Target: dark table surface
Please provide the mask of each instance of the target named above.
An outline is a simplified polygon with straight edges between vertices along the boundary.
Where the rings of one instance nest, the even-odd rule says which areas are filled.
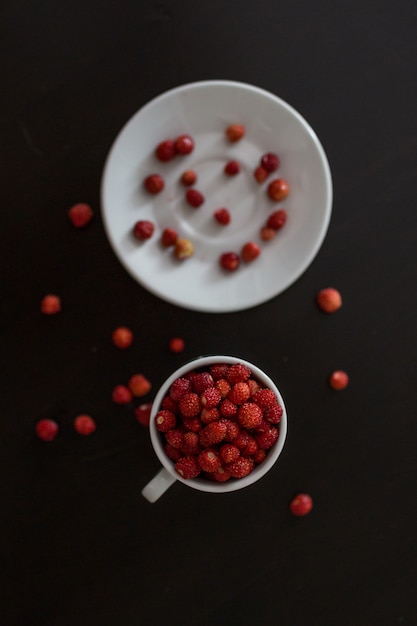
[[[173,0],[157,2],[25,2],[4,0],[1,11],[2,87],[1,110],[2,194],[1,221],[1,461],[2,626],[250,625],[259,624],[346,626],[417,624],[416,585],[416,254],[417,58],[415,40],[416,4],[401,0],[382,2],[196,2]],[[333,176],[334,198],[330,227],[320,253],[299,280],[274,299],[249,310],[223,314],[198,313],[169,304],[146,291],[121,266],[107,241],[100,213],[100,182],[105,158],[117,133],[132,114],[156,95],[179,85],[204,79],[227,79],[253,84],[274,93],[295,107],[315,129],[327,154]],[[260,366],[278,383],[289,410],[288,439],[278,463],[257,485],[221,497],[198,492],[176,482],[155,505],[144,500],[140,490],[160,468],[146,429],[135,420],[133,406],[114,405],[111,390],[134,372],[143,372],[153,384],[148,402],[167,376],[185,361],[204,353],[235,354]],[[325,316],[315,306],[315,293],[327,285],[340,289],[345,304],[334,316]],[[96,216],[83,232],[72,228],[66,213],[75,202],[90,202]],[[298,491],[312,494],[314,510],[303,519],[292,516],[287,505]],[[61,430],[54,441],[46,444],[35,437],[35,422],[44,417],[56,420]],[[111,332],[117,325],[131,326],[136,338],[129,351],[117,350],[111,343]],[[82,412],[94,415],[98,430],[88,438],[74,432],[73,418]],[[47,292],[61,295],[63,311],[53,318],[40,314],[40,301]],[[337,393],[328,386],[328,374],[342,368],[350,374],[349,388]],[[171,336],[183,336],[187,345],[183,354],[173,354],[166,347]]]

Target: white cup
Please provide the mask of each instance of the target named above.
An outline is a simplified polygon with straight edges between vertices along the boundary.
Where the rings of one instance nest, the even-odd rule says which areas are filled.
[[[276,462],[283,448],[287,431],[287,413],[283,399],[278,389],[272,380],[261,370],[256,366],[249,362],[233,356],[207,356],[198,358],[185,364],[174,372],[163,384],[156,395],[153,404],[150,419],[150,437],[155,452],[163,466],[155,476],[142,490],[142,495],[150,502],[155,502],[175,481],[179,481],[192,488],[202,491],[216,493],[224,493],[234,491],[249,486],[264,476]],[[202,368],[206,368],[217,363],[232,364],[241,363],[249,367],[254,378],[264,386],[271,389],[275,393],[283,411],[279,425],[279,435],[275,444],[267,453],[265,460],[255,467],[251,473],[241,479],[232,479],[223,483],[219,483],[202,478],[185,479],[176,472],[174,462],[167,457],[164,450],[161,435],[156,428],[155,417],[160,408],[163,398],[167,395],[172,384],[177,378],[182,377],[189,372]]]

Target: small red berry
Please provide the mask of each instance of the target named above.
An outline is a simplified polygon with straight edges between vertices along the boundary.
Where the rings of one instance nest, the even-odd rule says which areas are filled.
[[[220,449],[219,452],[222,459],[225,463],[230,463],[235,461],[239,458],[240,454],[240,450],[236,445],[230,444],[223,444]]]
[[[250,390],[248,384],[245,382],[239,382],[234,384],[229,393],[227,397],[230,401],[237,405],[241,405],[249,399],[250,395]]]
[[[185,429],[192,432],[197,432],[201,431],[203,427],[203,423],[199,416],[192,417],[188,417],[182,416],[182,422]]]
[[[175,413],[179,413],[178,403],[175,401],[169,396],[165,396],[162,401],[161,404],[161,408],[169,410]]]
[[[331,375],[329,379],[329,383],[331,387],[335,390],[341,390],[346,388],[349,382],[349,378],[346,372],[339,370],[335,370]]]
[[[205,390],[214,385],[214,381],[210,373],[205,371],[194,374],[191,379],[193,390],[198,394],[202,394]]]
[[[237,175],[240,171],[240,166],[238,162],[234,160],[227,163],[226,164],[224,168],[224,173],[229,176],[233,176]]]
[[[203,408],[200,415],[201,419],[201,420],[204,424],[208,424],[210,423],[218,420],[220,416],[220,413],[217,407],[208,408],[204,407],[206,408]]]
[[[308,514],[312,510],[313,502],[311,496],[307,494],[299,493],[301,494],[296,495],[290,503],[289,507],[292,514],[296,516],[304,516]]]
[[[174,414],[170,411],[165,409],[161,409],[156,415],[155,420],[155,425],[158,431],[165,433],[175,428],[176,424],[176,418]]]
[[[289,193],[290,189],[288,183],[283,179],[274,179],[269,185],[267,191],[269,197],[274,201],[280,201],[287,197]]]
[[[276,154],[272,153],[265,153],[261,158],[260,165],[269,173],[273,172],[278,169],[280,162],[279,158]]]
[[[277,404],[277,398],[274,392],[271,389],[265,388],[260,389],[253,395],[252,400],[259,406],[264,410]]]
[[[173,446],[168,443],[164,445],[164,450],[168,458],[173,461],[176,462],[181,458],[182,458],[182,454],[179,449],[174,448]]]
[[[57,313],[61,311],[61,300],[57,295],[49,294],[42,299],[40,308],[42,313],[48,315],[52,315]]]
[[[214,472],[218,471],[221,466],[221,459],[218,452],[213,449],[206,449],[199,454],[198,459],[198,463],[202,469],[206,472]]]
[[[276,230],[272,228],[268,227],[262,227],[260,231],[260,238],[264,241],[269,241],[273,239],[276,235]]]
[[[251,402],[247,402],[240,406],[237,414],[239,423],[245,428],[252,429],[256,428],[262,422],[263,414],[261,408],[256,404]]]
[[[250,391],[250,395],[252,396],[258,391],[260,387],[259,383],[255,380],[251,378],[250,377],[247,381]]]
[[[237,405],[233,402],[227,398],[223,399],[225,400],[222,400],[219,406],[219,410],[221,415],[226,418],[230,418],[235,416],[237,412]]]
[[[57,423],[53,420],[49,419],[42,419],[37,422],[35,429],[36,434],[38,437],[40,439],[47,442],[51,441],[55,438],[58,433],[59,428]]]
[[[209,447],[218,443],[219,443],[225,439],[227,432],[227,425],[221,421],[217,421],[209,424],[201,431],[200,441],[204,447]]]
[[[178,450],[182,447],[184,434],[181,430],[174,428],[165,432],[165,438],[169,445]]]
[[[221,467],[220,467],[218,471],[210,474],[210,477],[217,482],[221,482],[219,483],[225,482],[230,479],[231,475]]]
[[[231,216],[229,210],[225,208],[219,208],[213,214],[215,219],[219,224],[224,225],[225,225],[229,224],[231,220]]]
[[[191,455],[198,455],[201,451],[199,443],[199,435],[195,432],[186,432],[183,436],[183,440],[181,448],[181,452],[186,456]]]
[[[254,455],[252,457],[255,463],[258,464],[262,462],[266,457],[266,451],[259,448],[258,449]]]
[[[149,426],[152,407],[152,403],[144,403],[135,408],[135,416],[138,421],[142,426],[147,427]]]
[[[155,225],[151,221],[147,220],[140,220],[135,223],[133,230],[133,234],[136,239],[143,241],[151,238],[153,234],[155,229]]]
[[[74,423],[74,428],[79,434],[84,435],[89,435],[96,430],[96,425],[94,420],[91,416],[87,415],[80,415],[75,418]]]
[[[125,327],[118,327],[113,331],[112,336],[112,341],[115,346],[121,349],[125,349],[131,345],[133,341],[133,332],[129,328]]]
[[[94,214],[89,204],[83,203],[77,203],[70,208],[68,212],[68,216],[74,227],[81,228],[87,225],[93,218]]]
[[[223,378],[215,381],[215,387],[219,390],[222,397],[222,398],[226,398],[231,389],[231,387],[227,380]]]
[[[158,145],[155,151],[155,154],[158,160],[165,162],[172,160],[176,154],[175,145],[174,141],[170,140],[165,140]]]
[[[226,137],[229,141],[233,143],[238,141],[242,139],[245,134],[245,128],[243,125],[239,124],[231,124],[226,128],[225,133]]]
[[[328,313],[333,313],[337,311],[342,305],[342,299],[341,295],[339,291],[333,288],[326,288],[319,291],[316,297],[317,305],[323,312]]]
[[[285,209],[282,209],[275,211],[269,216],[267,220],[266,227],[272,229],[276,231],[281,229],[285,224],[287,220],[287,213]]]
[[[185,479],[189,479],[197,477],[201,473],[201,469],[198,463],[196,458],[193,456],[186,456],[181,458],[176,462],[175,467],[176,471]]]
[[[220,403],[221,399],[221,395],[217,388],[213,387],[208,387],[210,388],[205,389],[200,396],[200,402],[203,407],[209,409],[216,407]]]
[[[226,426],[226,432],[225,441],[232,442],[234,442],[237,437],[238,437],[240,430],[238,425],[234,422],[228,419],[221,419],[222,423]]]
[[[203,204],[205,199],[204,198],[203,194],[197,190],[193,188],[187,190],[186,195],[185,195],[187,203],[194,208],[198,208]]]
[[[260,255],[261,251],[260,247],[256,243],[252,242],[248,242],[242,247],[241,252],[241,257],[244,262],[248,263],[254,260]]]
[[[197,175],[195,171],[191,170],[184,171],[181,177],[181,182],[183,185],[188,187],[194,184],[197,180]]]
[[[194,141],[190,135],[184,134],[175,139],[175,149],[176,153],[180,155],[184,155],[188,154],[192,152],[194,148]]]
[[[177,353],[183,352],[185,348],[185,342],[182,338],[176,337],[170,339],[169,344],[169,348],[172,352]]]
[[[277,403],[269,407],[264,410],[264,416],[266,421],[273,424],[275,424],[280,423],[283,412],[283,410],[280,404]]]
[[[218,380],[224,378],[229,366],[226,364],[215,364],[211,366],[210,367],[210,372],[214,380]]]
[[[270,429],[262,433],[257,434],[256,438],[259,448],[266,450],[270,449],[274,445],[278,438],[279,434],[278,429],[271,425]]]
[[[258,183],[262,183],[265,181],[269,174],[267,170],[263,167],[262,166],[258,166],[254,171],[254,177]]]
[[[135,374],[130,378],[128,382],[128,386],[133,396],[137,397],[141,397],[145,395],[150,391],[152,386],[150,382],[144,375],[140,374]]]
[[[237,478],[242,478],[246,476],[251,473],[254,468],[254,463],[252,459],[247,458],[243,457],[239,457],[236,461],[230,463],[225,466],[226,471],[230,473],[232,477]]]
[[[160,193],[164,188],[164,180],[159,174],[153,174],[146,177],[144,181],[144,186],[148,192],[154,195]]]
[[[230,365],[226,373],[226,378],[230,384],[234,384],[238,382],[246,382],[250,377],[252,372],[251,372],[250,368],[242,363],[237,363]]]
[[[239,266],[240,262],[240,257],[236,253],[232,252],[222,253],[219,259],[219,264],[220,262],[221,267],[227,271],[232,272],[236,270]]]
[[[112,394],[112,398],[115,403],[123,405],[128,404],[132,401],[133,397],[131,391],[126,386],[122,385],[117,385],[113,390]]]
[[[178,402],[184,394],[191,391],[191,380],[181,377],[175,380],[172,384],[170,388],[169,393],[170,398],[176,402]]]
[[[170,228],[166,228],[162,231],[161,238],[161,242],[163,246],[168,248],[169,247],[174,246],[178,238],[178,234],[177,233],[174,229]]]
[[[197,416],[200,412],[200,402],[199,397],[196,393],[190,392],[185,392],[181,397],[179,401],[179,408],[182,414],[186,417],[193,417]]]
[[[175,257],[179,260],[183,260],[190,257],[194,254],[194,245],[190,240],[183,238],[176,239],[174,251]]]

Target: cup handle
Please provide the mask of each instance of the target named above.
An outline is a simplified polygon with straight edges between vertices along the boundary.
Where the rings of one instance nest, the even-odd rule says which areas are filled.
[[[158,473],[154,477],[143,489],[141,493],[149,502],[153,503],[162,496],[165,492],[176,480],[176,479],[166,468],[162,467]]]

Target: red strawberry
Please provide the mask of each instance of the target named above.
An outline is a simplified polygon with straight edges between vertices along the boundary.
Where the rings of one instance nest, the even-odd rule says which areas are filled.
[[[60,312],[61,308],[61,299],[57,296],[52,294],[48,294],[42,299],[40,308],[42,313],[48,315],[52,315]]]
[[[125,349],[131,345],[133,341],[133,332],[129,328],[121,326],[123,327],[118,327],[113,331],[112,336],[112,341],[115,346],[121,349]]]
[[[161,406],[161,408],[172,411],[175,414],[179,412],[178,403],[173,400],[170,396],[165,396],[162,401]]]
[[[287,197],[289,193],[290,189],[288,184],[286,180],[282,179],[274,179],[269,185],[267,191],[267,196],[274,201],[280,201]]]
[[[57,423],[53,420],[44,418],[38,421],[35,428],[36,435],[42,440],[48,442],[53,440],[57,436],[59,428]]]
[[[254,171],[254,177],[259,184],[263,183],[267,178],[269,174],[267,170],[263,167],[262,166],[258,166]]]
[[[194,432],[198,432],[203,428],[203,424],[200,418],[196,416],[197,417],[182,417],[182,421],[184,428],[188,431]]]
[[[280,423],[283,412],[281,405],[277,403],[265,409],[264,414],[265,420],[266,420],[271,423],[275,424]]]
[[[241,250],[241,257],[245,263],[249,263],[256,259],[260,255],[261,251],[260,247],[252,241],[245,243]]]
[[[168,443],[169,444],[174,448],[179,450],[182,446],[184,434],[178,429],[173,428],[172,430],[168,430],[165,434],[165,438]]]
[[[137,397],[141,397],[145,395],[150,391],[152,386],[150,382],[144,375],[140,374],[135,374],[130,378],[128,382],[128,386],[133,396]]]
[[[252,402],[247,402],[239,407],[238,412],[238,420],[241,425],[245,428],[252,429],[256,428],[262,422],[263,414],[261,408],[256,404]]]
[[[205,199],[202,193],[197,190],[193,188],[190,188],[186,193],[185,197],[188,204],[194,208],[198,208],[204,203]]]
[[[182,352],[185,348],[185,343],[183,339],[179,337],[175,337],[170,339],[169,344],[169,348],[172,352],[177,353],[178,353]]]
[[[214,383],[212,376],[209,372],[201,372],[194,374],[191,378],[192,385],[194,393],[201,394],[209,387],[213,387]]]
[[[227,163],[224,168],[224,173],[229,176],[233,176],[237,175],[240,171],[240,166],[238,162],[234,160]]]
[[[117,404],[128,404],[132,401],[133,397],[131,392],[126,386],[122,385],[118,385],[113,389],[112,396],[112,400]]]
[[[165,140],[158,145],[155,151],[155,156],[156,154],[157,159],[163,162],[166,162],[174,158],[176,153],[174,141],[170,140]]]
[[[226,225],[230,223],[231,220],[231,216],[229,211],[225,208],[219,208],[213,214],[215,219],[218,223],[222,225]]]
[[[222,459],[225,463],[230,463],[236,461],[239,456],[240,456],[240,452],[239,448],[235,445],[231,444],[223,444],[220,449],[219,452]]]
[[[163,190],[164,186],[164,180],[159,174],[153,174],[146,177],[144,181],[144,186],[148,192],[154,195],[159,193]]]
[[[331,387],[335,390],[341,390],[346,388],[349,382],[348,374],[344,371],[340,370],[335,370],[329,378],[329,383]]]
[[[188,154],[192,152],[194,148],[194,141],[190,135],[185,134],[176,138],[175,143],[175,149],[176,153],[180,155],[184,155]]]
[[[182,453],[186,456],[199,454],[200,450],[198,433],[192,432],[186,432],[183,437],[183,441],[181,449]]]
[[[276,404],[277,402],[277,398],[274,392],[270,389],[266,388],[262,388],[257,391],[252,397],[253,402],[254,402],[264,410]]]
[[[215,386],[219,391],[222,397],[222,398],[226,398],[231,389],[231,387],[227,380],[223,378],[217,380],[216,379]]]
[[[266,450],[271,448],[276,442],[278,438],[279,434],[279,430],[272,425],[269,430],[256,436],[256,440],[260,449]]]
[[[197,173],[192,170],[188,170],[184,172],[183,173],[181,177],[181,183],[185,186],[190,186],[194,184],[197,180]]]
[[[210,474],[210,478],[211,478],[217,482],[225,482],[230,479],[231,476],[229,472],[225,471],[221,466],[218,471]]]
[[[173,382],[170,388],[169,393],[169,397],[177,403],[185,393],[190,392],[191,388],[191,381],[185,378],[181,377]]]
[[[138,406],[134,411],[136,418],[141,425],[147,427],[149,426],[152,406],[152,403],[145,403]]]
[[[169,459],[170,459],[175,462],[176,462],[182,457],[182,453],[177,449],[168,443],[164,445],[164,448],[165,452]]]
[[[258,448],[257,452],[252,456],[253,459],[256,465],[260,463],[266,458],[266,454],[265,450]]]
[[[68,216],[74,227],[81,228],[87,225],[93,218],[94,214],[89,204],[83,203],[77,203],[70,208],[68,212]]]
[[[238,382],[245,382],[249,379],[251,375],[251,371],[248,366],[241,363],[237,363],[230,366],[226,373],[226,378],[230,384],[234,384]]]
[[[226,136],[229,141],[233,143],[238,141],[242,139],[242,138],[245,134],[245,127],[241,124],[231,124],[226,128],[225,133]]]
[[[219,259],[219,263],[222,268],[227,271],[231,272],[236,271],[240,264],[240,257],[234,252],[227,252],[220,255]]]
[[[317,305],[323,312],[328,313],[333,313],[339,309],[342,305],[342,298],[340,293],[338,290],[329,287],[319,291],[316,297]]]
[[[151,238],[154,232],[155,228],[154,223],[148,220],[140,220],[135,223],[133,230],[133,234],[136,239],[143,241]]]
[[[233,385],[227,397],[227,399],[237,405],[240,405],[247,401],[250,396],[250,390],[248,384],[244,382],[238,382]]]
[[[220,403],[221,399],[221,394],[219,390],[214,387],[207,387],[200,396],[200,402],[203,407],[208,408],[214,408]]]
[[[193,417],[197,416],[200,412],[200,404],[199,397],[196,393],[190,392],[185,392],[181,397],[179,401],[179,408],[181,413],[186,417]]]
[[[264,241],[269,241],[273,239],[276,235],[276,229],[274,229],[266,226],[261,228],[260,233],[260,238]]]
[[[230,442],[234,442],[237,437],[238,437],[240,430],[238,425],[234,422],[228,419],[222,419],[221,422],[225,424],[226,428],[226,432],[225,441]]]
[[[311,496],[307,494],[299,493],[290,503],[290,510],[293,515],[298,516],[302,516],[307,515],[311,511],[313,506],[313,502]]]
[[[203,409],[200,416],[203,423],[206,424],[213,422],[218,420],[220,416],[220,413],[218,409],[214,407],[215,408],[203,408]]]
[[[226,436],[227,432],[227,426],[221,421],[209,423],[202,431],[200,437],[200,441],[203,447],[208,447],[214,445],[223,441]]]
[[[201,473],[201,469],[197,462],[196,457],[192,456],[186,456],[179,459],[175,464],[175,468],[178,473],[185,479],[189,479],[197,477]]]
[[[199,454],[198,459],[198,463],[202,469],[206,472],[217,472],[221,466],[221,459],[218,452],[215,450],[210,448],[205,450]]]
[[[96,429],[96,425],[94,420],[91,416],[87,415],[80,415],[75,418],[74,423],[74,428],[79,434],[84,435],[89,435],[93,433]]]
[[[276,154],[272,153],[265,153],[261,158],[260,164],[269,174],[277,169],[278,169],[280,162],[279,158]]]
[[[215,364],[210,367],[210,372],[214,380],[216,381],[225,377],[227,371],[229,366],[226,364]]]
[[[245,457],[239,457],[237,460],[225,466],[225,470],[230,473],[231,476],[235,478],[242,478],[246,476],[251,473],[254,468],[254,464],[253,460]]]
[[[227,399],[222,400],[219,406],[219,410],[221,415],[226,418],[230,418],[236,415],[237,411],[237,405],[232,402],[229,399],[225,398]]]
[[[253,396],[260,387],[258,382],[251,378],[247,380],[247,383],[249,387],[250,391],[250,395]]]
[[[161,409],[156,415],[155,420],[156,427],[159,432],[166,432],[172,429],[176,426],[176,418],[174,414],[170,411],[165,409]]]
[[[161,238],[161,242],[163,246],[168,248],[169,247],[174,246],[178,238],[178,233],[172,228],[167,227],[162,231]]]
[[[282,209],[272,212],[266,222],[266,227],[272,229],[276,231],[281,229],[285,224],[287,220],[287,213],[285,209]]]

